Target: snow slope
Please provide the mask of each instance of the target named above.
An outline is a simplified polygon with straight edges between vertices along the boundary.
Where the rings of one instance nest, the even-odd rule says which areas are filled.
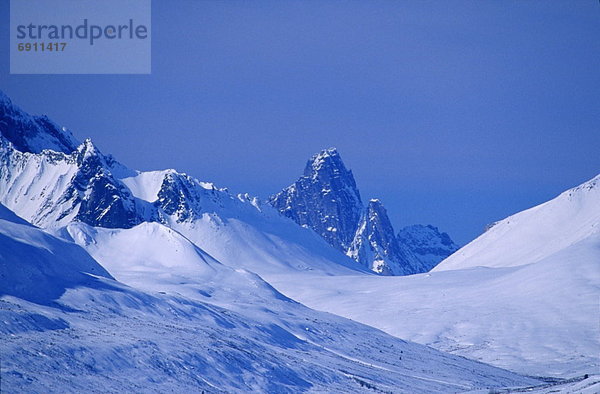
[[[159,223],[143,223],[131,229],[111,229],[97,228],[81,223],[71,223],[66,230],[66,236],[83,247],[119,281],[140,290],[164,294],[183,295],[190,298],[197,298],[231,308],[233,305],[242,304],[246,307],[255,303],[263,303],[270,299],[281,299],[285,298],[257,275],[242,269],[234,269],[222,264],[176,231]]]
[[[197,289],[186,297],[173,293],[136,290],[113,280],[79,246],[56,239],[0,208],[0,244],[3,279],[0,283],[0,332],[2,338],[1,391],[14,392],[207,392],[363,392],[367,390],[394,392],[452,392],[484,388],[528,385],[540,383],[532,379],[395,338],[377,330],[336,316],[311,310],[279,294],[257,276],[246,272],[230,275],[231,280],[219,285],[220,292],[206,293],[212,273],[232,272],[172,231],[158,224],[145,224],[129,229],[99,231],[83,224],[73,226],[68,230],[75,238],[102,253],[114,253],[113,257],[127,259],[114,264],[116,276],[133,268],[141,284],[160,284],[173,268],[186,282],[177,289]],[[28,296],[44,294],[44,288],[66,280],[69,286],[40,300]],[[249,288],[254,288],[252,301],[227,298],[237,294],[243,297]],[[42,275],[20,277],[19,272],[37,272],[41,269]],[[104,276],[92,276],[81,272],[95,270]],[[165,254],[152,255],[164,248]],[[108,245],[115,250],[106,252]]]
[[[536,394],[554,394],[558,393],[569,394],[596,394],[600,392],[600,375],[591,376],[587,375],[584,375],[569,379],[562,379],[558,380],[550,379],[545,384],[528,387],[518,388],[512,388],[488,390],[478,390],[468,391],[469,394],[488,394],[491,392],[499,394],[518,393],[522,393],[524,392]]]
[[[2,284],[2,331],[16,335],[5,338],[12,362],[2,365],[2,373],[13,387],[42,391],[44,386],[59,390],[52,379],[71,380],[69,370],[81,377],[72,388],[77,392],[89,387],[139,391],[141,387],[165,391],[218,387],[227,391],[353,391],[371,388],[412,392],[461,391],[471,388],[531,384],[520,377],[392,338],[374,329],[308,309],[288,299],[272,287],[315,308],[335,312],[409,338],[526,373],[567,376],[597,367],[597,332],[598,258],[595,218],[598,203],[577,194],[548,212],[538,238],[528,219],[501,235],[500,224],[484,235],[492,239],[485,247],[467,246],[473,252],[454,268],[408,278],[381,278],[371,274],[308,229],[303,229],[248,194],[236,196],[173,170],[139,173],[127,169],[87,141],[76,147],[65,145],[60,153],[42,149],[39,141],[45,141],[44,128],[35,128],[35,150],[5,129],[0,137],[0,200],[22,217],[80,244],[125,285],[86,274],[98,265],[78,247],[51,237],[5,212],[4,244],[14,252],[2,261],[8,280]],[[520,255],[511,249],[510,233],[531,234],[530,241],[519,243]],[[31,298],[45,287],[61,284],[40,299]],[[510,254],[520,262],[505,261],[495,267],[496,259]],[[30,270],[43,280],[28,281]],[[579,189],[597,194],[597,186]],[[46,349],[47,343],[58,343],[56,349]],[[562,248],[548,249],[560,240]]]
[[[299,282],[287,277],[271,278],[271,283],[285,294],[313,308],[331,312],[374,326],[394,335],[523,373],[540,376],[573,376],[585,373],[598,373],[600,349],[598,318],[598,303],[600,292],[600,219],[598,215],[600,204],[599,182],[596,178],[566,192],[551,201],[503,220],[442,263],[430,273],[406,277],[380,278],[356,277],[315,277]]]
[[[273,208],[248,195],[233,196],[225,189],[217,189],[211,184],[202,182],[172,170],[167,170],[141,174],[123,179],[123,183],[129,187],[136,198],[147,203],[160,206],[160,214],[161,222],[184,236],[222,263],[235,268],[242,268],[263,275],[287,273],[319,272],[327,275],[366,272],[360,265],[332,248],[327,243],[311,230],[300,227],[290,220],[282,216]]]
[[[27,221],[23,219],[18,216],[13,212],[4,206],[5,205],[0,204],[0,220],[4,220],[4,221],[27,225],[31,226]]]
[[[496,223],[476,240],[467,245],[435,267],[434,271],[457,269],[479,266],[492,267],[504,267],[522,265],[537,262],[585,239],[591,235],[600,232],[600,174],[593,179],[563,193],[552,200],[509,217]],[[600,258],[596,261],[600,263]]]
[[[71,289],[59,301],[63,309],[46,307],[7,297],[0,299],[2,318],[0,328],[3,338],[2,385],[8,392],[200,392],[204,390],[208,392],[365,392],[369,387],[374,391],[417,393],[454,392],[482,388],[536,384],[534,380],[465,359],[447,355],[419,345],[404,342],[370,328],[330,315],[307,310],[287,310],[287,317],[275,306],[256,315],[255,319],[209,304],[178,297],[143,293],[110,283],[113,290]],[[32,312],[44,318],[31,319]]]
[[[0,204],[0,295],[8,295],[39,303],[49,303],[62,294],[69,288],[84,285],[92,280],[92,275],[110,278],[108,272],[89,256],[83,249],[72,243],[62,241],[27,223]]]

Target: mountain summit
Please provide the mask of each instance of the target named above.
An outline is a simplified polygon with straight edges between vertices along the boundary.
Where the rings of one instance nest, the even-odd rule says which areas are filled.
[[[458,248],[445,233],[429,231],[423,240],[422,228],[417,226],[404,228],[401,233],[402,239],[396,236],[386,210],[380,200],[372,199],[364,207],[352,172],[346,168],[338,151],[333,147],[317,153],[307,162],[303,175],[296,182],[269,198],[268,202],[285,216],[293,220],[301,226],[311,228],[325,239],[328,243],[374,272],[387,275],[405,275],[428,271]],[[422,247],[424,242],[434,245],[444,245],[444,247],[433,250]],[[436,229],[432,227],[421,226],[428,229]]]
[[[313,229],[335,248],[344,251],[348,249],[354,238],[357,226],[362,214],[363,206],[352,172],[346,168],[339,154],[335,148],[330,148],[322,151],[311,158],[307,163],[303,175],[298,181],[270,199],[270,203],[283,214],[302,226]]]

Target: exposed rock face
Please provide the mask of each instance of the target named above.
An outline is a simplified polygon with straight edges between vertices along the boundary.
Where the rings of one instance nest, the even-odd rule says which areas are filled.
[[[357,226],[363,211],[363,205],[352,172],[346,169],[336,149],[329,149],[321,152],[310,159],[305,167],[304,174],[298,181],[270,198],[269,202],[284,215],[290,218],[302,226],[312,228],[330,244],[336,248],[344,251],[348,249],[354,238]]]
[[[0,189],[3,203],[34,224],[44,227],[59,227],[73,220],[79,221],[95,226],[115,228],[128,228],[140,223],[143,219],[140,215],[135,199],[127,188],[117,179],[112,174],[106,159],[88,139],[69,154],[47,150],[37,153],[21,152],[0,135]]]
[[[387,214],[386,210],[379,200],[373,198],[369,203],[358,227],[352,245],[347,251],[347,255],[358,261],[368,265],[375,272],[387,275],[405,275],[414,273],[412,267],[412,259],[410,255],[400,244],[394,234],[394,230]]]
[[[192,207],[199,206],[199,200],[196,195],[193,182],[183,175],[175,173],[167,173],[164,178],[160,189],[158,193],[158,199],[155,204],[158,207],[162,208],[167,215],[175,215],[178,221],[184,221],[195,217],[196,213]]]
[[[137,210],[135,199],[127,187],[112,175],[105,157],[96,149],[90,140],[86,140],[77,150],[74,154],[79,169],[72,181],[73,186],[80,196],[80,204],[76,220],[95,226],[113,228],[129,228],[141,223],[143,219]]]
[[[380,200],[372,199],[365,207],[362,203],[352,172],[345,167],[339,154],[335,148],[330,148],[315,155],[308,161],[303,175],[296,182],[270,198],[269,203],[283,214],[302,226],[313,229],[325,239],[329,244],[375,272],[386,275],[405,275],[429,271],[434,266],[457,248],[445,233],[441,234],[432,226],[414,226],[404,229],[401,233],[401,238],[397,237],[386,210]]]
[[[76,149],[79,144],[69,131],[61,128],[53,122],[46,116],[33,116],[29,115],[13,104],[9,98],[0,90],[0,135],[13,144],[16,149],[22,152],[39,153],[44,149],[50,149],[57,152],[70,153]]]
[[[31,116],[15,106],[5,94],[0,91],[0,189],[3,203],[10,208],[16,210],[32,223],[45,227],[57,227],[73,220],[84,222],[94,226],[128,228],[140,223],[142,219],[138,212],[135,199],[127,188],[112,173],[113,169],[122,172],[124,168],[110,156],[104,156],[89,139],[80,144],[67,129],[61,128],[44,116]]]
[[[456,243],[454,243],[448,234],[440,231],[437,227],[430,225],[414,225],[405,227],[399,231],[397,236],[399,243],[407,247],[414,257],[415,267],[419,272],[426,272],[430,270],[443,260],[448,257],[460,248]]]

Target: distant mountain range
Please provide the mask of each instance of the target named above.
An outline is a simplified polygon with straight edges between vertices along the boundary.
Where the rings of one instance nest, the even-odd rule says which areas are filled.
[[[104,155],[89,138],[80,144],[66,128],[61,128],[46,117],[31,116],[15,106],[7,96],[0,92],[0,120],[2,135],[0,142],[0,201],[35,225],[47,228],[61,228],[74,221],[105,228],[129,228],[144,222],[170,223],[177,227],[189,227],[192,222],[195,230],[188,235],[195,239],[205,220],[244,217],[246,224],[261,231],[264,226],[290,226],[256,198],[246,195],[233,196],[227,191],[173,170],[149,172],[139,172],[128,169],[110,155]],[[339,255],[333,259],[353,269],[367,269],[384,275],[405,275],[428,271],[458,248],[447,235],[430,226],[412,226],[403,228],[397,236],[380,200],[372,200],[364,207],[351,171],[346,169],[336,149],[328,149],[314,156],[307,164],[304,175],[295,183],[269,199],[269,204],[301,226],[313,230],[336,249],[360,264],[356,266]],[[289,261],[289,248],[282,247],[273,255],[277,260]],[[295,244],[305,247],[306,243],[297,240],[309,236],[299,229],[292,232]],[[205,248],[220,257],[222,248],[214,248],[212,243]],[[284,236],[289,238],[289,231],[283,231]]]

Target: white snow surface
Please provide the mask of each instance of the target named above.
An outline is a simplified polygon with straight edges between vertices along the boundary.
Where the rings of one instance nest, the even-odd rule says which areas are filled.
[[[600,330],[598,319],[600,288],[600,190],[597,177],[546,203],[501,221],[480,237],[444,261],[432,273],[403,277],[369,277],[359,276],[315,277],[299,281],[284,275],[269,281],[285,294],[313,308],[331,312],[374,326],[394,335],[522,373],[538,376],[572,377],[584,373],[598,373],[600,369]]]
[[[196,205],[191,208],[202,212],[201,217],[181,221],[175,216],[165,217],[165,224],[190,240],[223,264],[236,268],[241,268],[264,275],[272,274],[317,272],[327,275],[349,274],[359,272],[368,272],[365,268],[331,247],[313,231],[299,226],[291,220],[282,216],[273,208],[266,204],[260,204],[257,199],[247,195],[233,196],[224,189],[209,188],[207,183],[192,179],[195,189]],[[134,196],[148,202],[154,202],[163,178],[168,174],[177,174],[172,170],[157,172],[141,173],[135,177],[127,178],[122,181],[132,190]]]
[[[496,223],[487,231],[474,241],[462,248],[435,267],[434,271],[468,268],[477,266],[494,267],[505,267],[529,264],[539,261],[583,240],[592,235],[600,232],[600,174],[593,179],[563,193],[553,200],[516,214]],[[600,264],[600,256],[596,261]]]
[[[8,295],[35,302],[46,303],[63,294],[66,288],[86,284],[91,280],[90,275],[101,276],[110,278],[108,272],[89,256],[83,249],[72,243],[64,242],[29,224],[0,204],[0,295]]]
[[[68,237],[83,247],[119,281],[141,290],[164,294],[184,295],[191,298],[211,299],[211,302],[230,307],[238,304],[251,305],[255,302],[262,303],[268,297],[285,298],[257,275],[243,269],[234,269],[222,264],[176,231],[159,223],[143,223],[130,229],[109,229],[92,227],[82,223],[72,223],[67,228]]]
[[[0,138],[0,154],[11,158],[12,163],[8,163],[0,174],[0,203],[7,206],[19,215],[29,221],[37,224],[56,223],[66,224],[74,218],[76,211],[72,212],[64,217],[60,217],[61,212],[55,208],[59,200],[65,206],[73,203],[75,196],[71,196],[69,200],[61,201],[77,171],[72,155],[48,151],[44,154],[23,153],[16,150],[10,145]]]
[[[145,290],[135,289],[112,279],[104,272],[103,276],[84,274],[99,265],[78,246],[58,239],[22,221],[0,207],[0,250],[5,251],[8,244],[15,261],[2,256],[2,280],[0,284],[0,331],[3,357],[0,369],[3,392],[203,392],[363,392],[367,390],[391,392],[450,392],[538,384],[536,380],[395,338],[375,329],[332,315],[311,310],[281,295],[254,274],[222,266],[173,230],[157,224],[143,225],[127,230],[102,230],[74,224],[67,229],[70,235],[108,261],[123,259],[107,265],[117,278],[131,279],[128,270],[135,269],[137,285]],[[77,280],[66,282],[60,293],[48,292],[45,299],[29,299],[22,294],[41,294],[55,286],[55,271],[62,271],[61,278],[74,276]],[[41,264],[46,268],[36,277],[18,275],[37,269]],[[33,254],[36,260],[23,257]],[[209,291],[214,284],[218,291]]]
[[[312,230],[301,228],[269,206],[247,195],[233,196],[226,191],[192,179],[191,215],[164,215],[130,229],[103,229],[72,222],[77,210],[57,210],[74,205],[67,190],[77,170],[74,155],[46,151],[40,155],[11,151],[0,179],[2,186],[0,201],[26,219],[84,247],[120,283],[115,281],[87,254],[71,242],[59,241],[1,208],[2,301],[6,333],[27,332],[9,338],[11,354],[20,355],[2,371],[9,381],[38,392],[55,375],[77,354],[76,345],[85,350],[85,360],[72,361],[88,380],[97,385],[103,372],[116,370],[105,353],[101,361],[88,354],[102,354],[102,342],[115,332],[111,325],[125,332],[122,346],[136,355],[136,326],[153,345],[123,363],[133,372],[141,364],[159,376],[157,390],[189,388],[198,383],[197,373],[181,371],[182,366],[199,368],[199,364],[172,355],[181,351],[194,360],[206,360],[206,353],[185,353],[193,342],[191,331],[205,329],[206,315],[177,312],[187,308],[209,309],[217,316],[229,313],[242,333],[226,335],[227,341],[244,350],[242,343],[265,340],[254,331],[267,320],[312,348],[303,354],[269,353],[281,365],[303,364],[326,339],[336,343],[337,348],[326,347],[327,354],[343,364],[343,379],[331,371],[332,359],[322,360],[299,372],[295,367],[274,376],[275,387],[263,378],[270,367],[253,360],[268,350],[261,346],[259,351],[218,359],[219,363],[243,358],[240,368],[221,371],[197,387],[208,387],[213,384],[226,391],[288,391],[284,377],[291,372],[294,381],[307,390],[362,391],[374,382],[383,382],[383,390],[400,387],[415,391],[460,391],[498,383],[496,372],[481,372],[480,379],[457,369],[437,375],[438,364],[418,355],[420,371],[437,371],[433,381],[430,374],[419,374],[417,383],[402,370],[402,382],[389,374],[390,366],[379,364],[377,353],[387,351],[376,343],[396,342],[378,331],[308,309],[286,298],[282,293],[310,307],[343,316],[379,328],[387,333],[522,373],[537,376],[571,377],[584,373],[598,373],[600,349],[598,315],[600,288],[600,176],[546,203],[496,223],[486,233],[441,263],[433,272],[409,277],[378,277],[332,248]],[[107,165],[140,202],[140,208],[151,209],[166,176],[185,176],[172,170],[141,173],[131,171],[106,158]],[[56,336],[60,341],[57,365],[35,359],[24,375],[19,369],[34,358],[27,345],[40,346],[35,352],[44,354],[43,345]],[[373,347],[371,352],[340,344],[348,338],[337,333],[356,332]],[[336,321],[325,332],[318,326],[299,327],[299,320]],[[135,391],[149,382],[141,373],[127,388]],[[153,352],[167,358],[174,366],[166,367],[151,360]],[[324,333],[318,341],[303,337],[306,328]],[[394,368],[414,367],[404,362],[382,355]],[[158,334],[180,338],[180,345],[152,337]],[[73,335],[88,338],[98,346],[91,351],[86,341],[73,340]],[[176,330],[169,326],[183,314],[186,322]],[[359,365],[368,369],[350,372],[347,365]],[[104,365],[96,377],[92,372],[96,365]],[[419,384],[441,380],[429,388]],[[516,386],[524,382],[510,374]],[[0,144],[0,150],[10,150],[10,145]],[[103,326],[100,334],[90,327]],[[475,375],[480,368],[469,365]],[[462,369],[462,362],[450,362]]]
[[[99,246],[83,246],[118,278],[134,286],[149,286],[135,282],[138,275],[131,262],[124,263],[122,268],[130,267],[131,274],[115,266],[120,250],[145,238],[162,251],[164,256],[200,253],[197,259],[211,261],[207,254],[235,269],[243,268],[259,274],[284,294],[313,308],[338,314],[381,329],[393,335],[530,375],[571,377],[583,373],[594,373],[600,365],[597,314],[600,285],[600,242],[597,231],[597,177],[593,180],[562,194],[557,199],[525,212],[539,212],[539,216],[531,215],[511,227],[512,231],[525,233],[540,225],[546,236],[522,242],[517,248],[522,256],[535,256],[530,260],[521,259],[518,265],[511,260],[502,264],[471,264],[462,269],[442,270],[414,276],[385,278],[346,270],[319,255],[317,251],[304,249],[302,239],[291,244],[285,234],[297,237],[296,229],[284,230],[289,223],[271,217],[272,212],[261,212],[248,203],[240,210],[239,202],[221,201],[217,204],[204,204],[207,212],[198,220],[185,222],[169,221],[170,230],[159,224],[145,225],[126,231],[97,229]],[[180,247],[173,251],[147,232],[151,229],[189,243],[190,253]],[[506,237],[511,234],[501,224],[513,220],[509,218],[499,223],[464,249],[475,250],[477,244],[499,232]],[[538,253],[551,236],[568,245],[550,254]],[[165,280],[146,288],[164,291],[183,291],[184,286]],[[202,277],[201,273],[191,274],[182,262],[187,259],[179,259],[181,267],[170,267],[169,275]],[[497,249],[498,259],[513,252],[513,242]],[[115,240],[108,242],[106,234],[118,234],[122,247],[115,247]],[[546,207],[554,207],[563,220],[553,219],[553,211]],[[481,252],[489,256],[491,246],[486,243]],[[130,235],[141,231],[146,228],[144,235]],[[222,272],[224,266],[211,264]],[[579,220],[566,223],[572,216]],[[196,244],[207,252],[198,252]],[[104,255],[112,250],[116,256]],[[220,286],[210,286],[213,292]],[[143,250],[133,254],[145,255]],[[153,260],[147,258],[148,268]],[[527,247],[536,252],[527,253]]]
[[[122,181],[131,191],[134,196],[146,201],[151,202],[156,201],[165,176],[170,173],[174,173],[174,170],[162,170],[160,171],[155,171],[141,172],[136,175],[122,179]]]

